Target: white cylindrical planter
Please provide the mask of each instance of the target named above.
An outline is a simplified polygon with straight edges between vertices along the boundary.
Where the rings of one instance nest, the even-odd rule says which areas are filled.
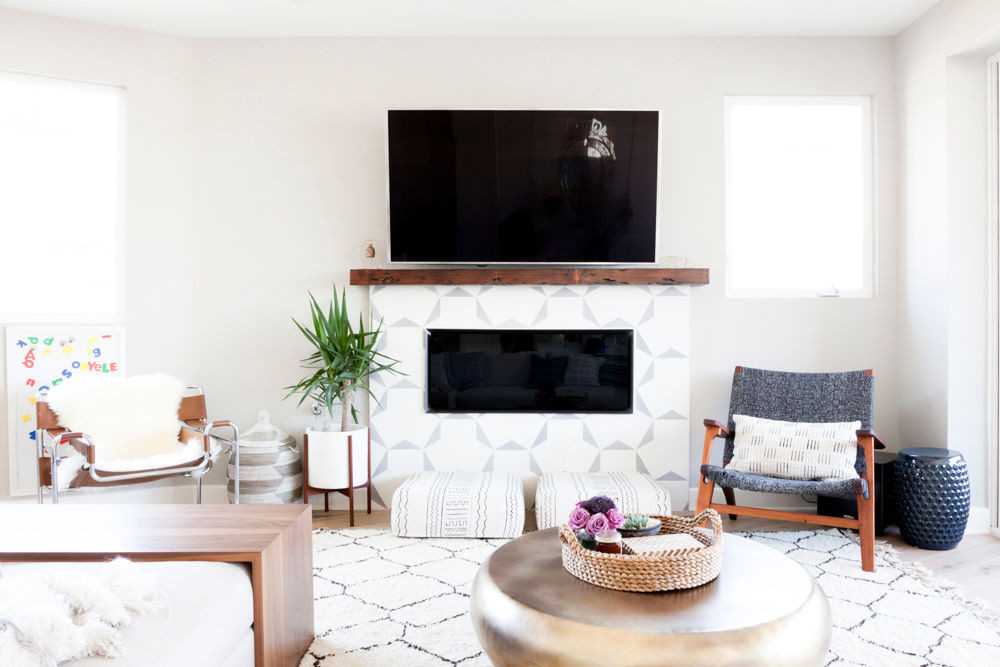
[[[347,431],[329,432],[307,429],[308,441],[307,485],[316,489],[345,489],[352,486],[348,471],[348,437],[352,437],[353,486],[358,487],[367,483],[368,475],[368,426],[355,426]]]

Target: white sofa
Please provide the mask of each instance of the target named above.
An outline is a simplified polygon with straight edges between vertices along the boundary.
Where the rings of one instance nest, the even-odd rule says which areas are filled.
[[[123,631],[127,655],[114,659],[94,657],[63,663],[69,667],[247,667],[254,666],[253,599],[249,569],[243,565],[232,563],[187,561],[141,563],[141,567],[156,576],[156,585],[165,592],[170,606],[169,614],[153,614],[135,617]],[[45,563],[7,563],[0,564],[0,576],[13,577],[40,568],[83,571],[96,574],[102,563],[49,562]]]

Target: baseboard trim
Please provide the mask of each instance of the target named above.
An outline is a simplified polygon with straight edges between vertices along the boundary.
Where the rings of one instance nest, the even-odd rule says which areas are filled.
[[[990,519],[990,511],[988,507],[984,506],[980,506],[970,508],[969,518],[965,532],[966,535],[987,534],[991,532]]]

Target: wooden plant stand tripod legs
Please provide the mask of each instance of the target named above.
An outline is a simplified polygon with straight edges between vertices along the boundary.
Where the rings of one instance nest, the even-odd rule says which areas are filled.
[[[349,525],[354,528],[354,493],[356,489],[367,488],[367,513],[371,515],[372,491],[371,439],[370,428],[367,433],[367,478],[365,482],[360,484],[355,484],[353,467],[354,459],[354,435],[348,435],[348,487],[338,489],[327,489],[314,487],[309,484],[309,441],[308,433],[303,436],[303,488],[302,503],[309,503],[309,496],[321,494],[324,496],[324,511],[329,512],[329,492],[343,493],[348,499],[349,507]]]

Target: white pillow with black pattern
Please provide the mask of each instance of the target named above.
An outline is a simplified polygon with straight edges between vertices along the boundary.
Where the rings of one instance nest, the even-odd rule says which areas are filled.
[[[728,469],[762,476],[809,481],[830,481],[858,477],[855,465],[858,445],[856,431],[861,428],[861,422],[813,423],[780,421],[735,414],[733,418],[735,426],[733,458],[728,465]]]

